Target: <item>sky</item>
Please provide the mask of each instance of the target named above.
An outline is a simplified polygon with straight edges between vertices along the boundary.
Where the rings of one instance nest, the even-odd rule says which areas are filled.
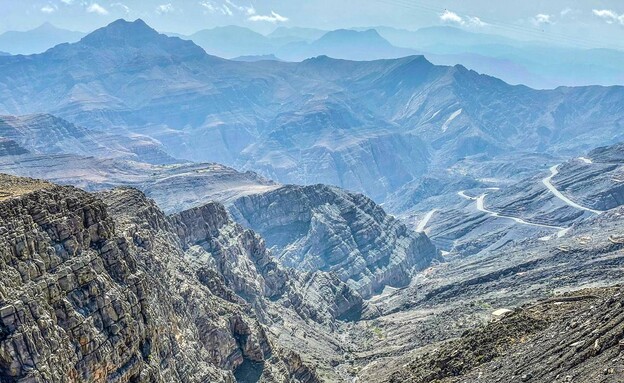
[[[227,25],[245,26],[261,33],[269,33],[278,26],[295,27],[309,27],[329,30],[338,28],[388,26],[413,30],[429,26],[450,25],[476,32],[493,33],[525,40],[544,40],[550,42],[587,48],[600,47],[624,48],[624,1],[620,0],[437,0],[172,0],[0,0],[0,33],[9,30],[30,30],[48,21],[59,28],[88,32],[103,26],[119,18],[131,20],[141,18],[158,31],[188,34],[204,29]]]

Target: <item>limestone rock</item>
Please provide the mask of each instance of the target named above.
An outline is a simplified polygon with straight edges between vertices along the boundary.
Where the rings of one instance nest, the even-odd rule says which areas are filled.
[[[80,381],[143,382],[234,382],[241,366],[250,363],[259,363],[262,382],[287,381],[318,382],[315,371],[271,340],[248,303],[229,288],[230,281],[207,263],[188,258],[176,229],[176,220],[168,217],[141,193],[133,189],[119,189],[97,196],[76,189],[2,176],[3,190],[17,190],[0,202],[0,375],[3,381],[48,382]],[[210,222],[220,222],[221,217],[210,217]]]
[[[382,208],[363,195],[349,193],[334,187],[316,185],[307,187],[287,186],[265,193],[243,197],[235,201],[230,209],[235,219],[261,234],[283,264],[304,271],[319,271],[335,272],[340,278],[367,298],[387,285],[398,287],[407,284],[413,271],[427,267],[438,255],[435,248],[424,234],[412,232],[404,225],[384,212]]]

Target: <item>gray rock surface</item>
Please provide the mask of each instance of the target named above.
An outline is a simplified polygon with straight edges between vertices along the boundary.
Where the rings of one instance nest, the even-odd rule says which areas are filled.
[[[262,235],[284,265],[307,271],[321,270],[335,272],[338,276],[367,298],[387,285],[401,287],[408,284],[414,272],[429,266],[432,261],[438,259],[438,252],[425,235],[411,231],[400,222],[388,215],[370,199],[362,195],[349,193],[334,187],[316,185],[306,187],[286,186],[269,192],[242,197],[234,202],[230,208],[234,218]]]
[[[3,194],[0,200],[2,272],[0,291],[1,304],[0,375],[12,381],[61,382],[68,376],[80,381],[212,381],[232,382],[246,375],[269,382],[291,379],[303,382],[317,382],[319,376],[290,348],[281,346],[269,328],[284,326],[276,317],[278,312],[303,326],[308,317],[315,321],[319,334],[334,331],[321,323],[354,314],[358,317],[363,304],[361,298],[331,275],[290,275],[274,262],[258,236],[232,222],[221,205],[211,204],[169,218],[141,193],[133,189],[116,189],[96,196],[73,188],[2,175]],[[302,299],[307,289],[317,291],[316,298]]]

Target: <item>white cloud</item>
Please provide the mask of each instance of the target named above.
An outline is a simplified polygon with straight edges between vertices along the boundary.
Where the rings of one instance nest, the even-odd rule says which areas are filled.
[[[208,1],[204,1],[199,3],[202,7],[206,10],[211,13],[213,13],[217,11],[217,7],[210,2]]]
[[[467,16],[463,17],[454,12],[445,9],[444,13],[439,15],[440,20],[447,23],[454,23],[463,26],[471,26],[482,27],[488,24],[482,21],[479,17],[473,16]]]
[[[157,6],[156,9],[156,13],[160,14],[164,14],[173,12],[175,10],[174,6],[170,3],[166,3],[168,4],[162,4]]]
[[[482,21],[479,17],[472,17],[468,16],[467,18],[468,22],[467,21],[468,25],[478,26],[481,27],[487,25],[486,23]]]
[[[226,16],[232,16],[236,14],[242,14],[246,16],[249,21],[261,21],[273,23],[285,22],[289,20],[289,18],[281,15],[273,11],[267,15],[258,14],[254,6],[252,5],[240,5],[240,3],[235,3],[234,0],[227,0],[222,4],[217,4],[216,2],[209,0],[204,0],[199,2],[199,6],[203,7],[205,13],[220,13]]]
[[[562,16],[565,16],[573,12],[573,9],[568,7],[564,9],[560,12],[561,17]]]
[[[245,6],[240,6],[234,3],[230,0],[225,0],[227,4],[228,4],[235,9],[249,16],[257,14],[256,13],[256,11],[253,5]]]
[[[237,4],[230,0],[225,0],[225,3],[221,4],[217,4],[213,1],[206,0],[198,3],[203,7],[205,12],[212,13],[220,12],[222,14],[228,16],[232,16],[236,13],[243,14],[247,16],[251,16],[256,14],[256,11],[253,5],[246,6],[242,6]]]
[[[116,3],[111,3],[111,7],[116,7],[120,8],[126,13],[130,13],[130,8],[126,5],[122,3],[118,2]]]
[[[67,5],[71,5],[74,1],[75,0],[61,0],[61,2]]]
[[[103,7],[97,3],[92,3],[91,5],[86,8],[87,12],[92,13],[96,13],[100,15],[107,15],[109,14],[108,10]]]
[[[463,24],[464,22],[462,17],[461,17],[457,14],[448,10],[445,10],[443,14],[440,15],[440,20],[444,21],[445,22],[450,22],[459,24]]]
[[[289,20],[287,17],[282,16],[277,13],[273,11],[272,10],[270,15],[253,15],[248,18],[248,20],[253,21],[262,21],[274,23],[281,22],[285,22]]]
[[[532,23],[538,26],[540,25],[547,24],[551,24],[553,23],[552,18],[552,16],[547,14],[538,14],[531,19]]]
[[[50,5],[45,5],[39,10],[44,13],[50,14],[56,11],[56,6]]]
[[[595,9],[592,10],[593,14],[605,20],[608,24],[612,24],[616,22],[618,22],[623,25],[624,25],[624,12],[623,14],[619,14],[614,11],[606,9],[599,10]]]

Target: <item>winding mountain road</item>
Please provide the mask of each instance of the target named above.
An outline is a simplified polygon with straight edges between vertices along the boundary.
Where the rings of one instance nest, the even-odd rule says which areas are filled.
[[[456,193],[463,198],[470,200],[476,201],[476,208],[480,211],[488,214],[493,217],[500,218],[510,219],[520,224],[531,226],[540,227],[551,229],[558,230],[557,235],[559,237],[563,236],[570,228],[534,223],[532,223],[516,217],[504,215],[487,209],[485,206],[485,197],[487,196],[487,192],[483,194],[478,197],[472,197],[465,194],[465,191],[461,191]]]
[[[591,209],[580,205],[574,202],[561,193],[552,183],[552,178],[556,176],[558,172],[559,165],[555,165],[550,168],[551,175],[543,179],[543,183],[554,195],[565,203],[572,207],[583,210],[591,212],[595,214],[600,214],[603,212],[597,210]]]

